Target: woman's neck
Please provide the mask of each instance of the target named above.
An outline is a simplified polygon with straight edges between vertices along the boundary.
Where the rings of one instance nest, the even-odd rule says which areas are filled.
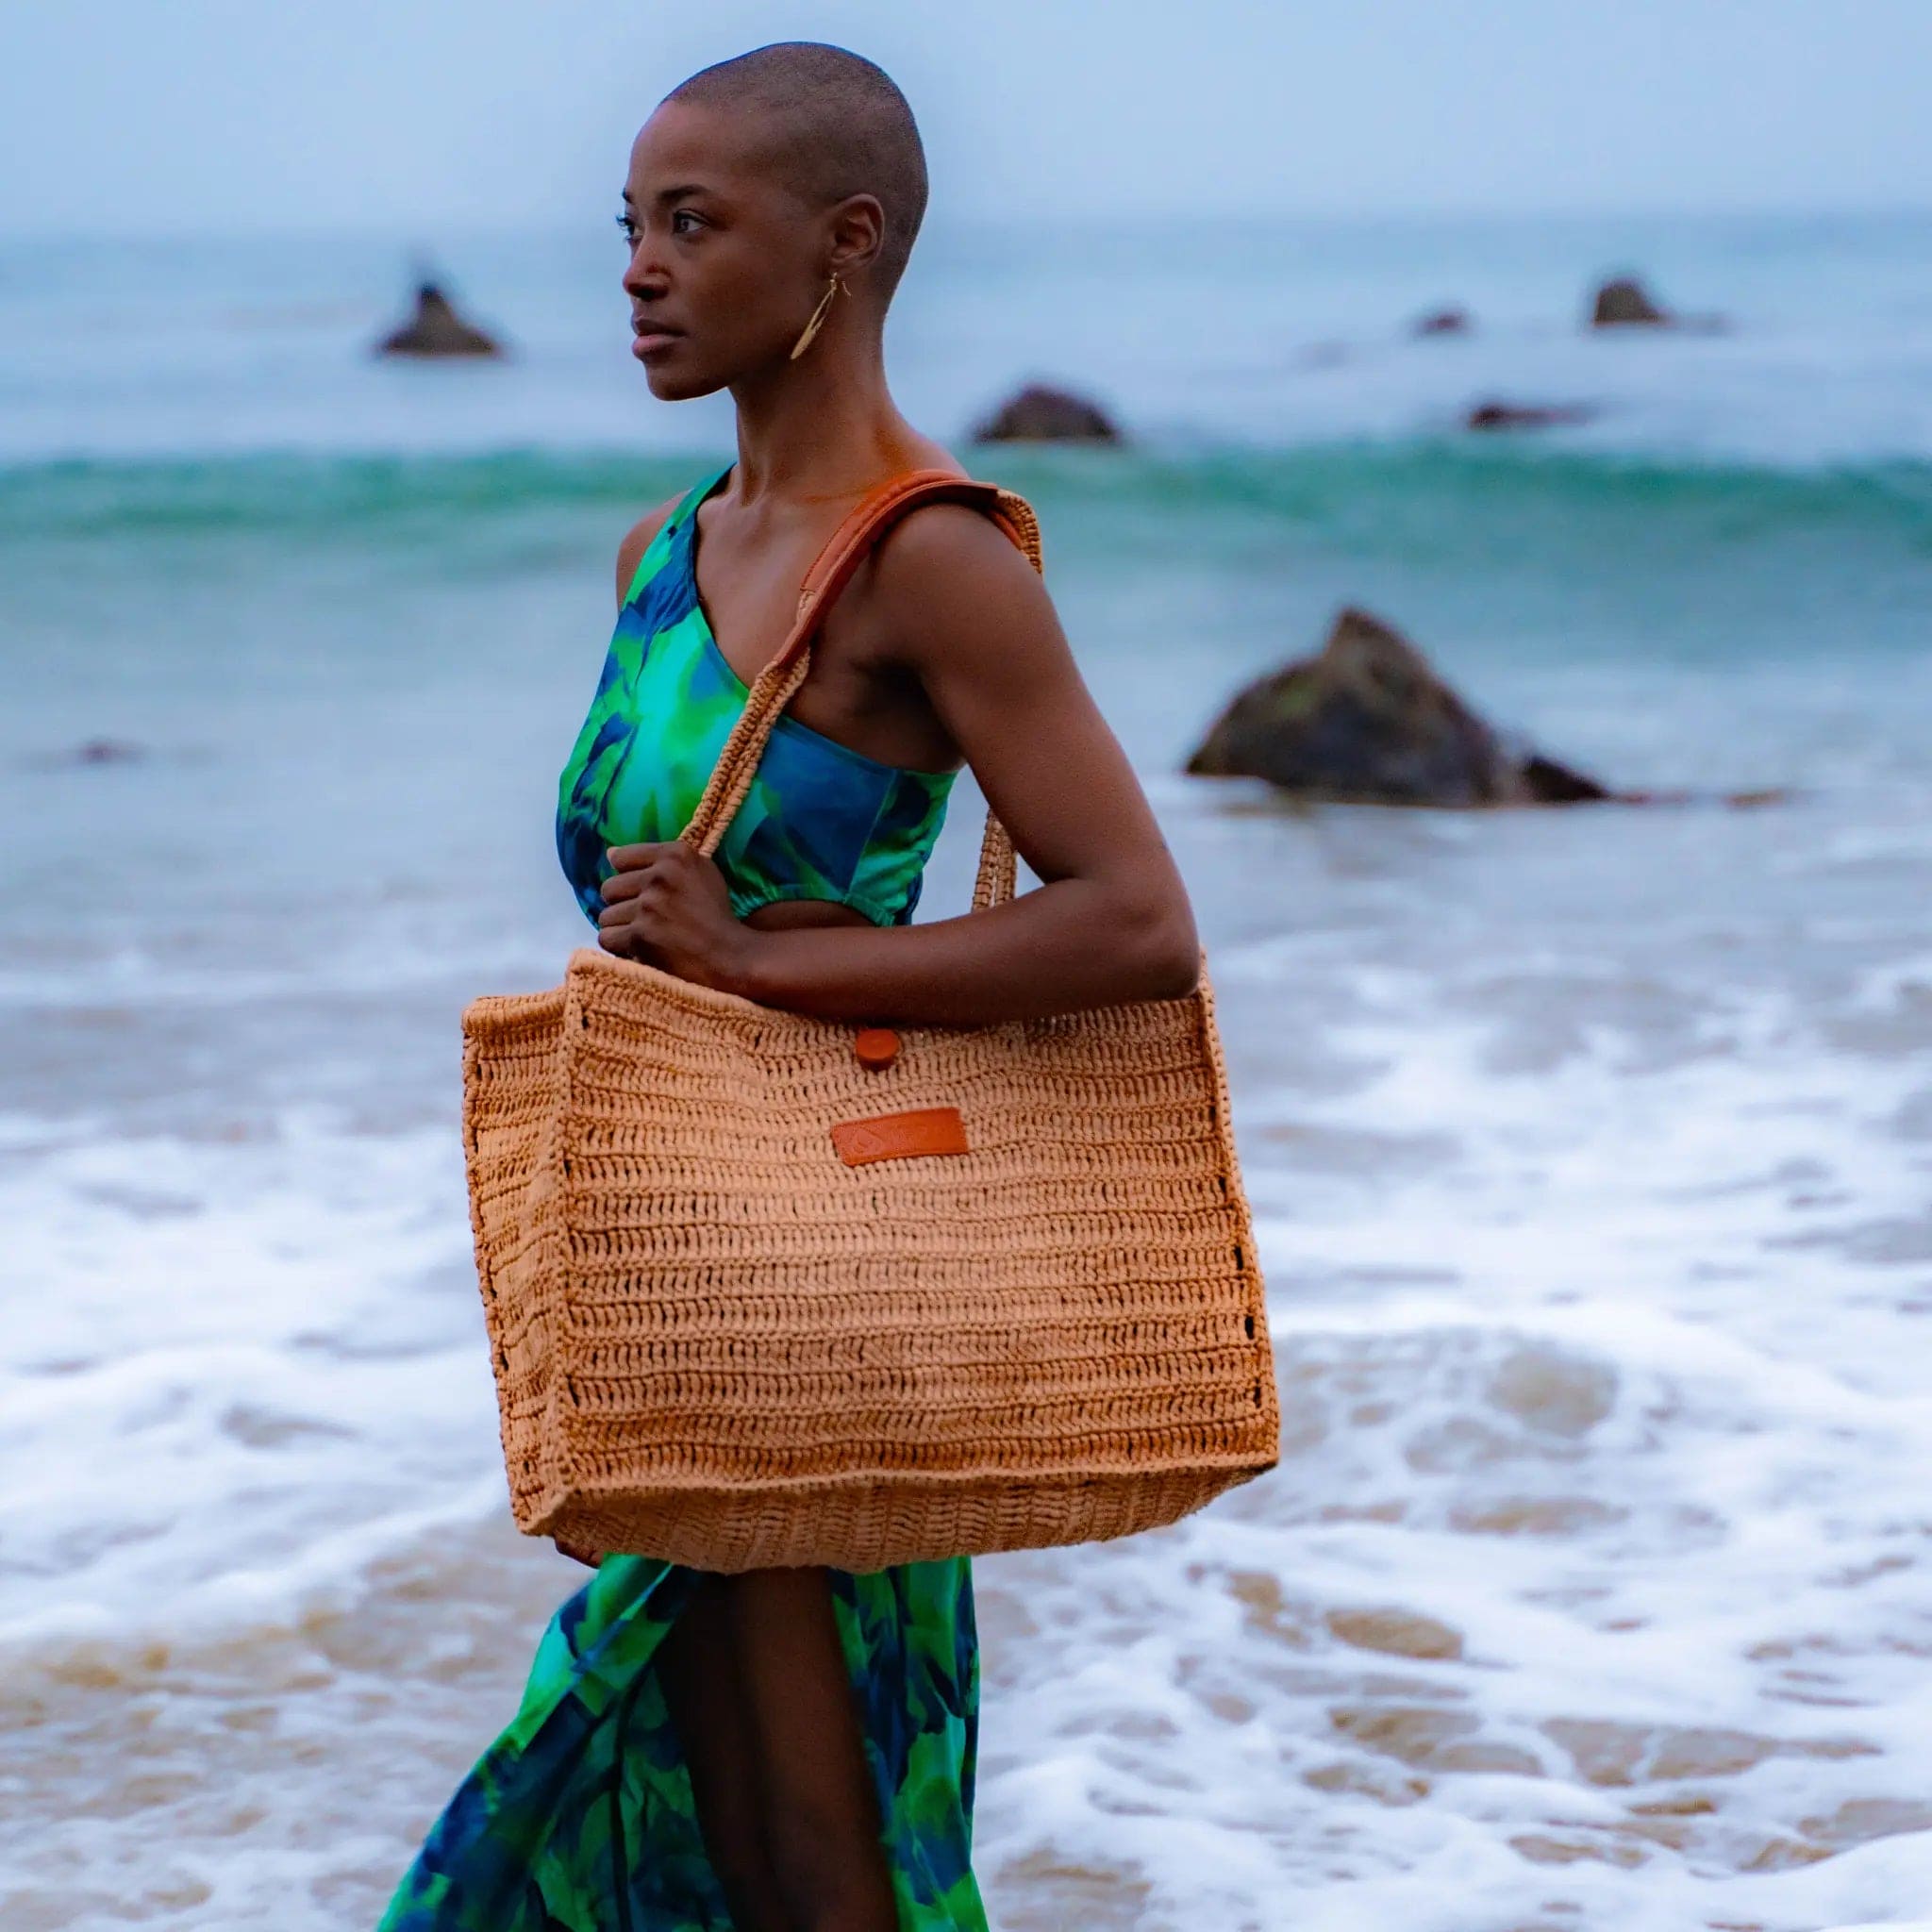
[[[888,473],[922,465],[931,446],[900,413],[887,384],[881,344],[875,335],[831,338],[829,328],[795,361],[730,386],[737,411],[737,458],[731,492],[741,505],[764,501],[802,504],[851,495]]]

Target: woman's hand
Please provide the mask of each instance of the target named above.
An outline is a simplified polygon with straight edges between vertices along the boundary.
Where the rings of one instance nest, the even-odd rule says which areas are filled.
[[[600,887],[605,905],[599,916],[599,944],[607,951],[653,965],[676,976],[721,990],[737,991],[742,979],[745,958],[752,942],[747,926],[732,914],[724,878],[717,864],[684,840],[675,840],[610,847],[607,855],[615,871]]]

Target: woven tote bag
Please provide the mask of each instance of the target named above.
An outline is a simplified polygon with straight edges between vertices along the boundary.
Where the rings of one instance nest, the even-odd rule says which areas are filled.
[[[913,1560],[1105,1539],[1172,1522],[1277,1461],[1280,1415],[1252,1228],[1231,1134],[1224,1066],[1206,970],[1191,994],[981,1026],[861,1026],[767,1007],[591,947],[572,954],[562,984],[541,993],[479,997],[463,1011],[464,1141],[475,1248],[513,1515],[523,1532],[721,1572],[812,1563],[862,1572]],[[854,508],[808,573],[791,637],[755,682],[683,837],[711,855],[748,787],[774,719],[808,674],[813,630],[874,539],[918,503],[959,500],[988,512],[1040,569],[1040,526],[1026,500],[995,485],[926,469],[891,478]],[[972,903],[977,912],[1013,895],[1013,845],[989,810]]]

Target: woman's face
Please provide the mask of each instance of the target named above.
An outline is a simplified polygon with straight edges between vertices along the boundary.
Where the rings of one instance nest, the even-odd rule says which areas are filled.
[[[670,401],[708,394],[758,369],[785,359],[826,285],[824,227],[786,191],[760,173],[753,147],[713,109],[668,101],[643,125],[633,145],[621,221],[630,252],[622,283],[630,300],[634,350],[657,396]]]

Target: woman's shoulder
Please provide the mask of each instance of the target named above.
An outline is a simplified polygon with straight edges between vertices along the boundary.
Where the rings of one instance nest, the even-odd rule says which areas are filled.
[[[1022,545],[1013,541],[1008,493],[999,485],[960,473],[959,480],[976,483],[984,493],[970,501],[936,497],[903,513],[875,543],[876,580],[889,596],[895,590],[912,596],[966,590],[989,582],[1021,584],[1035,574]],[[1000,522],[991,513],[995,508],[1003,513]]]
[[[895,659],[923,678],[942,662],[957,673],[982,666],[991,676],[1008,651],[1040,655],[1045,634],[1060,635],[1052,601],[1024,542],[1024,532],[1008,513],[996,522],[988,497],[968,501],[941,498],[918,505],[894,523],[874,545],[863,574],[862,591],[867,610]]]
[[[916,439],[904,469],[944,474],[959,482],[975,485],[974,501],[936,498],[901,514],[878,542],[880,552],[892,548],[912,572],[936,572],[942,576],[963,570],[970,575],[991,558],[998,570],[998,550],[984,540],[999,529],[989,513],[996,498],[1011,494],[991,480],[977,475],[954,451],[931,438]]]
[[[630,592],[638,569],[649,546],[689,492],[679,491],[649,510],[633,525],[619,544],[616,566],[616,598],[621,608]]]

